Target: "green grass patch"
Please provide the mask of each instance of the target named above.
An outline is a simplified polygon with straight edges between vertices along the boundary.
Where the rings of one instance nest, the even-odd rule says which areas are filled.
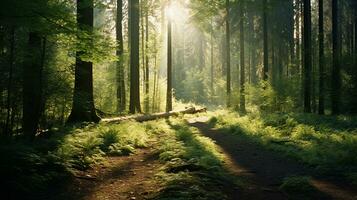
[[[288,195],[290,198],[295,199],[314,199],[319,192],[316,189],[310,182],[310,178],[309,177],[301,176],[292,176],[294,177],[289,177],[285,178],[279,189]]]
[[[20,198],[27,195],[36,199],[45,199],[47,195],[51,193],[53,188],[60,190],[59,185],[65,183],[72,175],[77,170],[86,170],[97,164],[101,163],[105,160],[105,156],[116,155],[114,156],[128,155],[136,151],[134,149],[145,147],[151,136],[144,124],[129,121],[118,124],[110,124],[88,125],[84,127],[67,127],[60,130],[53,130],[50,138],[39,138],[32,142],[27,142],[19,139],[8,141],[2,141],[0,145],[0,176],[4,178],[2,182],[5,187],[1,187],[4,194],[9,196],[18,195]]]
[[[221,129],[241,137],[243,136],[254,141],[258,144],[272,150],[277,151],[287,156],[292,157],[308,165],[315,167],[317,172],[323,175],[343,176],[348,180],[355,180],[353,177],[357,170],[357,118],[340,116],[336,117],[330,116],[321,116],[310,114],[249,114],[245,116],[240,116],[236,113],[222,110],[210,114],[211,116],[210,123],[214,123],[215,128]]]
[[[231,188],[239,184],[238,180],[233,179],[224,168],[223,163],[225,158],[218,150],[212,140],[199,134],[198,130],[187,125],[184,119],[180,118],[167,120],[163,120],[149,123],[154,133],[158,134],[161,145],[158,149],[159,153],[159,158],[164,164],[164,166],[157,175],[162,187],[159,193],[153,195],[151,199],[216,199],[218,196],[221,200],[228,198],[225,193],[225,188]]]

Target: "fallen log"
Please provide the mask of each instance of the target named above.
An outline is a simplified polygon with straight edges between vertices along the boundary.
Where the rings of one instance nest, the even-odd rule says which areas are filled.
[[[132,120],[139,122],[142,122],[154,120],[163,118],[167,118],[173,116],[177,116],[181,114],[193,114],[197,113],[206,112],[207,109],[205,108],[201,108],[197,109],[194,107],[190,107],[183,110],[167,112],[158,113],[145,115],[141,115],[127,116],[111,118],[102,119],[101,122],[111,123],[115,123],[123,121]]]

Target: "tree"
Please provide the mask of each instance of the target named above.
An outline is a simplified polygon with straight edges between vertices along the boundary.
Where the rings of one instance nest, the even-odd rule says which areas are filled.
[[[139,0],[130,0],[129,3],[129,15],[130,49],[130,99],[129,112],[133,114],[139,112],[141,112],[140,99],[140,77],[139,66],[140,68],[139,61]]]
[[[264,53],[263,62],[263,80],[265,80],[265,82],[268,78],[269,69],[268,44],[268,35],[267,18],[267,0],[263,0],[263,55]]]
[[[211,16],[210,31],[210,46],[211,44],[210,53],[210,66],[211,64],[210,71],[210,88],[211,93],[212,97],[214,94],[214,42],[213,38],[214,30],[213,23],[213,19]]]
[[[323,0],[319,0],[319,6],[318,10],[319,16],[319,36],[318,34],[319,40],[319,102],[318,113],[322,115],[324,114],[325,106],[324,100],[325,96],[325,90],[324,86],[325,72],[324,68],[325,68],[324,46],[324,23],[323,4]]]
[[[166,112],[172,111],[172,20],[169,15],[168,20],[167,29],[167,85],[166,104]]]
[[[148,112],[149,112],[149,108],[150,100],[149,102],[150,96],[149,91],[150,87],[149,82],[150,75],[149,64],[149,53],[148,55],[149,47],[149,6],[147,1],[146,0],[145,18],[145,52],[146,50],[145,59],[145,111]]]
[[[81,50],[76,52],[75,75],[75,81],[72,110],[68,120],[69,123],[84,122],[99,122],[100,118],[97,116],[94,103],[93,92],[93,63],[90,61],[85,61],[80,57],[85,53]],[[84,30],[88,29],[89,34],[93,34],[93,0],[77,0],[77,23],[79,30],[86,31]],[[81,39],[81,36],[78,37]]]
[[[333,56],[332,77],[331,99],[332,107],[332,114],[336,115],[340,113],[340,104],[341,84],[341,77],[340,60],[339,62],[340,56],[340,49],[339,38],[340,40],[338,13],[339,15],[338,8],[338,1],[336,0],[332,0],[332,43],[333,47],[332,52]]]
[[[23,131],[25,135],[29,138],[33,138],[37,131],[40,117],[41,109],[42,88],[41,85],[42,76],[41,55],[41,38],[38,32],[32,31],[29,33],[27,54],[23,73]]]
[[[5,124],[5,128],[4,132],[8,135],[10,135],[12,131],[12,127],[10,127],[10,123],[11,107],[12,95],[13,73],[14,57],[15,39],[15,28],[13,27],[12,26],[11,31],[10,47],[9,66],[9,75],[7,89],[7,101],[6,99],[7,111]]]
[[[312,65],[311,34],[311,0],[304,0],[304,66],[303,70],[304,80],[304,89],[303,87],[304,95],[304,112],[309,113],[311,112],[311,83],[312,69]]]
[[[125,81],[124,77],[125,75],[124,71],[123,58],[123,32],[122,28],[123,14],[122,5],[123,7],[123,1],[121,0],[117,0],[117,4],[116,33],[116,38],[118,45],[116,52],[117,58],[118,56],[117,67],[117,73],[116,77],[117,83],[117,112],[121,112],[125,111],[126,107],[126,100]]]
[[[229,23],[230,17],[230,11],[229,13],[230,8],[230,4],[229,0],[226,0],[226,15],[225,19],[226,29],[226,66],[226,86],[227,104],[226,102],[227,107],[230,107],[231,105],[231,68],[230,53],[231,55],[230,48],[230,21]]]
[[[240,11],[239,9],[240,17],[240,23],[239,27],[240,31],[240,63],[241,67],[240,74],[240,112],[242,113],[246,113],[245,102],[245,52],[244,47],[245,49],[244,40],[244,1],[242,0],[240,2]]]

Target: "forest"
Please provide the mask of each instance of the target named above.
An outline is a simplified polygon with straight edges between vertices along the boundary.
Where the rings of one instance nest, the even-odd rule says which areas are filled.
[[[0,199],[59,200],[100,200],[104,199],[133,200],[165,200],[312,199],[357,199],[357,0],[30,0],[0,0]]]

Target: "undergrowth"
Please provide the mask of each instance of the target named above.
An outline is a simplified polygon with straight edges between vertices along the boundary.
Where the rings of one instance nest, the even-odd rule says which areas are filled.
[[[319,116],[312,114],[249,114],[245,116],[240,116],[236,113],[222,110],[212,113],[209,123],[216,128],[253,140],[263,146],[294,158],[317,169],[316,171],[322,175],[330,175],[342,177],[351,182],[356,184],[357,158],[357,122],[356,118],[343,116],[336,117],[330,116]]]
[[[52,190],[60,190],[59,186],[69,180],[77,170],[85,170],[91,168],[92,166],[103,162],[105,156],[116,155],[114,156],[128,155],[134,152],[136,148],[141,148],[146,146],[150,136],[147,132],[146,127],[142,124],[130,121],[117,124],[112,124],[88,125],[84,127],[67,127],[60,130],[52,130],[50,138],[38,138],[33,142],[29,142],[19,139],[8,141],[1,140],[0,149],[0,175],[2,178],[2,194],[9,198],[14,199],[26,197],[26,199],[47,199],[47,195],[51,194]]]
[[[218,196],[221,199],[226,199],[225,189],[227,185],[234,185],[238,186],[239,182],[231,177],[224,168],[223,163],[225,158],[218,150],[212,140],[199,134],[198,130],[188,126],[184,119],[177,118],[164,121],[148,122],[152,128],[151,131],[159,136],[161,145],[158,150],[160,159],[164,166],[157,175],[162,187],[159,193],[153,195],[151,199],[158,199],[162,200],[167,199],[216,199]]]

